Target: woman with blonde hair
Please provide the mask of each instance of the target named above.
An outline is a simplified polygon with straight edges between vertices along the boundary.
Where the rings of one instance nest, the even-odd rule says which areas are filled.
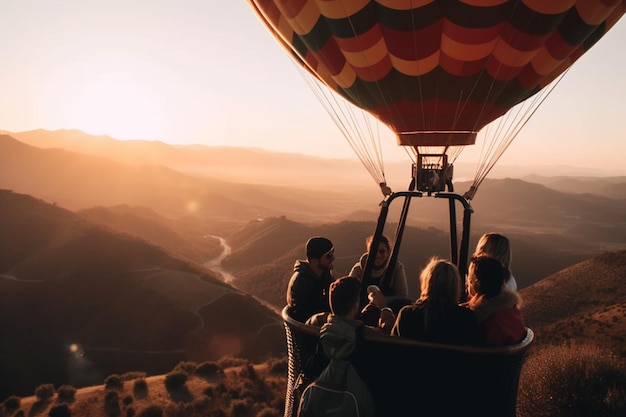
[[[478,242],[472,257],[488,256],[497,259],[507,271],[505,279],[505,289],[512,291],[517,291],[517,283],[510,269],[511,257],[512,259],[509,239],[502,234],[494,233],[487,233],[482,235]]]
[[[462,289],[461,279],[457,268],[454,264],[433,256],[420,274],[421,294],[416,302],[401,309],[391,332],[392,335],[400,336],[422,341],[455,344],[470,344],[474,345],[480,342],[479,331],[476,316],[472,310],[459,305]]]

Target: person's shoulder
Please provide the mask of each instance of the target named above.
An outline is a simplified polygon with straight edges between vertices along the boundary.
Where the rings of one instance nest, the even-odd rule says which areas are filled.
[[[294,263],[293,271],[294,269],[294,274],[308,274],[312,273],[312,270],[310,265],[308,261],[306,260],[296,260]]]
[[[305,324],[320,327],[326,323],[327,323],[327,320],[330,313],[326,312],[321,312],[315,314],[308,319]]]

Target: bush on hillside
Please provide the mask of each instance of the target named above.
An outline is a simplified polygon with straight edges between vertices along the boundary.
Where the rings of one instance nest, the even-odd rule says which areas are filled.
[[[109,417],[117,417],[121,415],[121,410],[119,402],[119,396],[117,391],[109,391],[105,394],[104,401],[104,408],[105,414]]]
[[[225,369],[240,366],[246,365],[249,361],[246,359],[242,358],[238,358],[231,355],[225,355],[217,361],[217,363],[220,369]]]
[[[50,410],[48,414],[49,417],[70,417],[71,415],[71,411],[68,405],[69,404],[62,404],[54,406],[50,409]]]
[[[140,398],[145,398],[148,394],[148,386],[147,382],[145,378],[136,379],[133,385],[133,392],[136,397],[142,399]]]
[[[167,374],[164,381],[165,385],[168,390],[174,390],[182,388],[186,383],[188,379],[188,374],[184,372],[180,371],[172,371]]]
[[[196,372],[197,375],[202,378],[211,378],[216,376],[220,370],[220,368],[216,362],[211,361],[207,361],[202,363],[197,367]]]
[[[53,384],[43,384],[38,386],[35,390],[35,396],[36,396],[38,400],[44,401],[48,400],[53,397],[55,393],[55,389]]]
[[[254,417],[254,408],[252,404],[249,400],[233,400],[230,405],[229,415],[233,417]]]
[[[545,417],[622,416],[626,415],[626,361],[608,351],[593,345],[563,345],[561,346],[548,346],[533,352],[524,365],[520,378],[520,388],[518,394],[518,417]]]
[[[278,375],[286,375],[288,371],[288,365],[286,356],[279,358],[271,358],[266,362],[269,370],[271,374]]]
[[[108,389],[122,390],[123,388],[123,380],[121,376],[116,374],[112,374],[105,378],[104,382],[105,384],[105,388]]]
[[[57,401],[69,403],[74,401],[77,389],[72,386],[68,385],[62,385],[57,391]]]
[[[121,375],[121,377],[124,381],[128,381],[137,379],[144,378],[146,377],[147,373],[142,371],[130,371]]]
[[[181,371],[186,373],[190,375],[194,374],[197,370],[199,365],[195,362],[191,361],[181,361],[171,370],[174,371]]]
[[[160,406],[152,404],[152,405],[145,406],[144,408],[140,409],[136,415],[138,417],[163,417],[163,410]]]
[[[12,412],[16,410],[20,407],[21,403],[21,399],[19,396],[13,395],[3,401],[2,406],[3,409],[9,412]]]

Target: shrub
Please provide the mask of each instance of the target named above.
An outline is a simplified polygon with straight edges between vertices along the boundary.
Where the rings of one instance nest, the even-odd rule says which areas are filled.
[[[122,390],[123,388],[123,382],[122,378],[118,375],[116,374],[112,374],[107,377],[104,382],[105,382],[105,388],[108,389]]]
[[[197,367],[196,372],[197,375],[203,378],[208,378],[216,376],[220,370],[220,369],[216,362],[208,361],[202,363]]]
[[[146,372],[136,371],[131,371],[129,372],[123,373],[121,377],[124,381],[128,381],[136,379],[145,378],[147,374]]]
[[[166,405],[164,412],[165,416],[170,417],[187,417],[193,415],[194,407],[193,403],[175,402],[171,402]]]
[[[127,406],[133,403],[133,397],[130,395],[128,395],[123,398],[122,403],[125,405],[123,406]]]
[[[133,393],[139,398],[143,398],[147,396],[148,392],[148,386],[147,381],[143,378],[142,378],[135,380],[135,381],[133,385]]]
[[[128,407],[126,413],[126,417],[134,417],[136,413],[136,410],[132,407]]]
[[[179,371],[184,372],[188,374],[194,374],[198,368],[198,364],[194,362],[190,361],[181,361],[174,367],[172,371]]]
[[[253,409],[252,405],[248,401],[242,400],[235,400],[231,403],[230,410],[230,417],[254,417]]]
[[[161,407],[157,405],[151,404],[139,410],[137,414],[137,417],[163,417],[163,411]]]
[[[585,416],[626,416],[626,362],[611,352],[592,345],[548,346],[536,351],[529,357],[522,370],[518,395],[518,417],[537,417],[560,416],[564,417]]]
[[[38,400],[45,401],[53,397],[55,393],[55,389],[53,384],[43,384],[38,386],[35,390],[35,396],[36,396]]]
[[[110,417],[116,417],[120,416],[121,412],[119,401],[119,396],[117,391],[109,391],[105,394],[104,401],[104,410],[106,415]]]
[[[249,361],[245,359],[239,358],[235,358],[234,356],[230,355],[226,355],[219,359],[217,363],[220,369],[225,369],[233,367],[242,366],[248,363]]]
[[[208,386],[202,391],[203,395],[209,398],[213,398],[215,395],[215,391],[213,387],[212,386]]]
[[[247,378],[252,381],[256,381],[259,379],[256,371],[254,367],[251,363],[247,363],[242,369],[239,375],[243,378]]]
[[[267,361],[268,368],[270,373],[276,375],[286,375],[288,371],[288,362],[286,356],[281,358],[272,358]]]
[[[69,404],[62,404],[54,406],[50,409],[50,410],[48,414],[49,417],[70,417],[71,415],[71,411],[68,405]]]
[[[20,407],[21,403],[21,398],[18,396],[13,395],[4,400],[2,404],[5,410],[10,412],[16,410]]]
[[[174,390],[184,387],[188,379],[188,374],[184,372],[180,371],[172,371],[166,375],[165,380],[165,385],[168,390]]]
[[[57,394],[57,401],[61,402],[65,402],[69,403],[74,401],[76,392],[77,390],[73,386],[67,385],[63,385],[58,389]]]

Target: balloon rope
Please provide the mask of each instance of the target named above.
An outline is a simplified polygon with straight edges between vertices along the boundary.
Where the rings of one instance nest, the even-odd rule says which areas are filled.
[[[489,143],[489,147],[480,158],[476,171],[475,177],[466,198],[471,199],[481,184],[500,158],[530,119],[538,109],[560,82],[568,71],[567,69],[555,81],[535,95],[532,100],[527,100],[514,107],[502,117],[498,121],[496,129],[492,136],[493,139],[485,139],[484,144]],[[489,137],[489,131],[492,127],[492,124],[487,126],[485,134]]]
[[[355,108],[337,95],[324,85],[315,79],[307,72],[296,65],[306,83],[337,126],[369,174],[378,185],[386,183],[384,164],[380,142],[380,133],[377,126],[372,126],[373,119],[363,111],[359,109],[361,113],[360,117],[355,114]]]

